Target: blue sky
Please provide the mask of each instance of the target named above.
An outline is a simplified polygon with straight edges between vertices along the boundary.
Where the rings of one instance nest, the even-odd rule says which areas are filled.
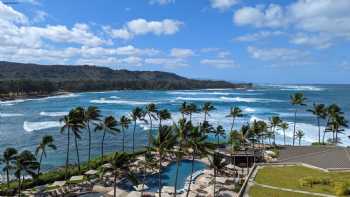
[[[135,70],[159,70],[173,72],[192,78],[211,79],[219,79],[260,83],[349,83],[350,65],[349,45],[350,41],[350,0],[192,0],[99,0],[18,0],[20,4],[8,4],[0,3],[0,60],[49,64],[88,64]]]

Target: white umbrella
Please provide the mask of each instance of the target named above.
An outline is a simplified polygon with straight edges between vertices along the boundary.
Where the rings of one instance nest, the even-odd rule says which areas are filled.
[[[90,170],[84,173],[86,175],[93,175],[97,174],[97,171],[95,170]]]
[[[232,164],[229,164],[225,166],[230,169],[233,169],[238,168],[236,166]]]
[[[82,181],[84,178],[84,176],[82,175],[78,176],[72,176],[70,179],[70,181]]]
[[[112,164],[108,163],[105,164],[104,165],[103,163],[102,168],[108,168],[106,169],[111,168],[112,168]]]
[[[147,190],[150,188],[146,185],[143,186],[143,184],[138,184],[140,185],[134,186],[132,187],[137,191]]]
[[[162,189],[162,193],[174,193],[174,187],[170,186],[163,186]]]
[[[61,187],[66,184],[66,181],[55,181],[54,183],[50,185],[50,187],[54,187],[57,186]]]

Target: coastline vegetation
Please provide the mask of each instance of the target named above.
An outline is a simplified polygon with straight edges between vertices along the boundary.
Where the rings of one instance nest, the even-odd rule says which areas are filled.
[[[7,183],[0,185],[0,195],[12,194],[16,193],[21,194],[21,190],[53,182],[59,180],[67,180],[74,175],[79,175],[90,169],[98,169],[105,163],[110,162],[114,171],[115,180],[119,173],[126,175],[136,182],[144,184],[147,169],[158,169],[159,196],[161,196],[162,179],[160,175],[163,167],[163,161],[169,154],[175,156],[177,165],[176,178],[177,182],[179,163],[185,156],[191,159],[191,168],[190,181],[194,173],[193,166],[196,158],[209,158],[210,167],[214,169],[214,186],[217,174],[223,169],[223,158],[219,154],[216,148],[225,146],[231,153],[231,164],[236,165],[233,155],[238,151],[246,151],[250,147],[253,151],[255,164],[255,150],[260,147],[256,146],[270,144],[277,153],[275,137],[278,129],[285,131],[288,127],[288,123],[277,116],[273,116],[269,121],[257,120],[244,124],[239,129],[235,129],[235,120],[244,116],[243,110],[234,105],[229,111],[227,117],[232,119],[231,130],[227,131],[220,125],[214,126],[206,119],[215,108],[211,103],[205,103],[199,107],[195,104],[184,102],[179,109],[182,115],[179,121],[168,125],[166,121],[171,119],[171,113],[166,109],[159,109],[153,102],[144,107],[137,107],[133,109],[129,116],[123,116],[119,119],[113,116],[102,117],[100,110],[93,106],[87,108],[79,107],[74,108],[65,116],[61,120],[63,125],[59,132],[67,136],[66,162],[64,167],[47,172],[41,173],[40,167],[47,148],[56,149],[55,142],[51,136],[45,136],[37,149],[36,156],[29,151],[25,150],[19,153],[13,148],[6,149],[1,160],[4,165],[3,171],[7,173]],[[329,132],[333,135],[326,143],[336,145],[341,143],[339,136],[348,124],[340,107],[334,104],[328,106],[322,105],[322,111],[315,103],[312,112],[315,116],[319,126],[321,118],[325,120],[325,127],[322,140],[320,126],[318,136],[318,143],[324,143],[325,134]],[[301,107],[305,106],[306,99],[302,93],[297,93],[291,96],[291,103],[295,108],[295,112],[292,145],[295,146],[295,139],[300,146],[304,135],[304,131],[296,130],[296,116]],[[143,121],[150,125],[146,132],[148,136],[148,145],[142,151],[135,151],[134,139],[137,121]],[[123,148],[121,152],[104,155],[104,143],[112,143],[105,140],[105,135],[110,134],[116,135],[121,133],[123,139]],[[91,147],[91,131],[101,131],[102,136],[101,147],[101,155],[97,158],[91,159],[90,155]],[[125,172],[130,172],[129,165],[137,155],[143,155],[145,159],[142,170],[143,178],[137,180],[134,175]],[[81,137],[82,132],[89,132],[89,159],[85,162],[80,162],[78,140],[86,140]],[[275,181],[287,178],[286,182],[279,181],[280,184],[292,184],[291,187],[300,187],[295,185],[302,177],[298,177],[293,181],[290,176],[281,175],[276,171],[269,171],[266,175],[269,180]],[[131,123],[133,127],[132,153],[125,152],[124,141],[125,132]],[[69,164],[71,137],[75,146],[75,153],[78,161],[77,165]],[[193,113],[204,113],[203,119],[197,123],[192,122]],[[8,176],[13,173],[17,179],[10,181]],[[312,171],[305,171],[303,175],[307,174],[311,176],[316,173]],[[191,180],[188,185],[186,197],[188,196],[191,188]],[[33,179],[25,179],[23,173],[30,175]],[[210,141],[208,136],[213,136],[215,140]],[[220,138],[225,138],[225,142],[220,142]],[[155,158],[152,152],[157,154],[159,158]],[[336,183],[337,188],[342,188],[340,184]],[[155,130],[156,136],[150,134]],[[257,180],[263,179],[258,176]],[[249,168],[247,159],[247,170]],[[158,121],[158,126],[154,125]],[[350,184],[348,181],[343,183]]]

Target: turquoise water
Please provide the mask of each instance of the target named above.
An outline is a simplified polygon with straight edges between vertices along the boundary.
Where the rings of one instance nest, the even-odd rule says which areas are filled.
[[[240,106],[243,110],[246,116],[236,120],[236,128],[245,123],[257,119],[267,120],[273,115],[278,115],[286,121],[293,122],[293,108],[289,102],[289,95],[298,92],[303,92],[308,99],[307,102],[310,107],[314,101],[327,104],[338,103],[346,114],[347,119],[349,119],[350,103],[350,85],[260,85],[255,88],[247,90],[217,89],[206,90],[162,91],[118,91],[91,93],[75,93],[70,95],[37,99],[0,102],[0,153],[7,147],[14,147],[20,150],[28,149],[34,151],[42,136],[49,134],[54,136],[58,149],[54,151],[48,150],[48,158],[43,160],[43,169],[45,170],[64,165],[66,146],[66,135],[59,134],[59,119],[73,107],[95,105],[101,109],[104,115],[113,115],[119,118],[122,115],[127,115],[134,106],[143,106],[153,101],[161,108],[168,108],[172,113],[172,120],[166,123],[171,123],[180,117],[178,110],[183,101],[193,102],[200,105],[208,101],[212,102],[217,109],[210,114],[209,121],[215,125],[222,124],[228,131],[232,120],[225,117],[231,106]],[[304,130],[305,136],[302,143],[308,144],[316,140],[317,128],[315,118],[303,108],[298,111],[297,128]],[[122,135],[118,134],[114,136],[106,135],[105,152],[121,150]],[[146,123],[138,122],[135,143],[141,149],[147,142]],[[93,132],[92,151],[94,156],[99,155],[102,134]],[[81,160],[87,160],[87,134],[85,131],[79,144]],[[132,124],[127,132],[127,149],[132,150]],[[350,142],[347,137],[350,133],[347,128],[345,135],[341,135],[344,145],[350,145]],[[203,114],[195,114],[193,120],[196,124],[203,119]],[[73,142],[71,148],[71,164],[76,162]],[[287,132],[289,144],[291,142],[292,124]],[[282,131],[278,131],[277,142],[283,142]]]
[[[177,185],[177,189],[181,189],[184,187],[186,180],[191,174],[191,161],[189,160],[184,160],[179,163],[179,169]],[[165,168],[163,170],[161,174],[162,180],[162,186],[175,186],[176,168],[176,162],[172,162]],[[153,175],[155,176],[151,176],[147,177],[146,181],[146,185],[151,189],[148,190],[154,192],[158,191],[159,186],[158,185],[158,175]],[[194,172],[205,169],[208,167],[205,163],[198,161],[194,161]]]

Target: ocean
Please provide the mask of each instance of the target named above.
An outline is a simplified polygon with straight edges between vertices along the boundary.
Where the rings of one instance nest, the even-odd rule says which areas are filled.
[[[307,99],[308,106],[300,108],[297,115],[297,129],[302,129],[305,133],[302,143],[307,144],[317,141],[317,134],[318,130],[315,117],[305,110],[312,107],[313,102],[328,104],[336,103],[342,108],[348,120],[350,120],[350,85],[258,85],[251,89],[217,89],[162,91],[120,91],[76,93],[66,95],[35,99],[7,101],[0,102],[0,152],[9,147],[16,147],[19,151],[27,149],[33,151],[44,135],[53,135],[58,149],[54,151],[48,150],[48,157],[43,159],[43,169],[48,170],[65,164],[66,136],[60,133],[60,120],[71,108],[79,106],[86,107],[92,105],[99,107],[104,116],[112,115],[118,118],[123,115],[128,115],[134,106],[144,106],[151,102],[156,103],[159,109],[166,108],[172,112],[172,120],[167,123],[176,122],[180,116],[179,107],[183,101],[195,103],[199,106],[209,101],[215,105],[216,110],[210,113],[208,120],[215,125],[222,124],[228,131],[232,120],[226,116],[232,106],[239,106],[246,116],[237,119],[235,127],[238,129],[241,125],[256,119],[268,121],[271,116],[279,116],[285,121],[291,123],[290,128],[287,132],[288,143],[291,143],[294,113],[293,108],[289,101],[291,94],[302,91]],[[135,141],[138,148],[142,148],[147,142],[147,124],[138,121]],[[121,150],[121,133],[114,136],[107,135],[105,145],[105,152]],[[93,132],[92,151],[94,156],[99,155],[102,133]],[[79,142],[81,160],[86,160],[88,151],[87,136],[86,131]],[[127,149],[132,150],[132,124],[127,133]],[[341,135],[342,145],[350,145],[350,141],[347,136],[350,135],[350,130],[346,129],[345,134]],[[203,113],[193,115],[193,120],[196,124],[203,119]],[[71,163],[76,162],[73,142],[72,142]],[[278,131],[277,143],[283,143],[282,131]]]

